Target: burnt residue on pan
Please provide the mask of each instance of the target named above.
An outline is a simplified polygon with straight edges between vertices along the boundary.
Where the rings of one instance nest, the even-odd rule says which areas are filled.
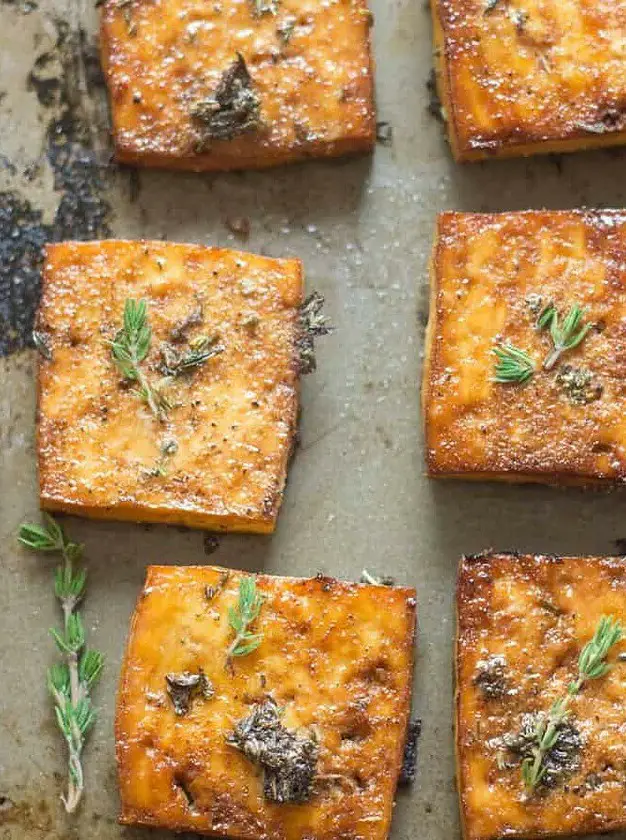
[[[52,169],[55,189],[59,196],[53,219],[45,224],[40,209],[34,206],[15,189],[0,193],[0,357],[32,345],[32,328],[40,292],[40,275],[43,245],[48,241],[59,241],[70,238],[80,240],[109,236],[110,207],[104,196],[109,166],[99,158],[94,126],[97,100],[105,96],[96,49],[88,41],[83,30],[72,30],[66,21],[55,20],[56,42],[52,49],[37,55],[25,82],[27,90],[35,93],[45,120],[45,157],[42,163]],[[3,159],[2,166],[10,173],[15,171],[13,161]],[[0,99],[0,115],[3,104]]]

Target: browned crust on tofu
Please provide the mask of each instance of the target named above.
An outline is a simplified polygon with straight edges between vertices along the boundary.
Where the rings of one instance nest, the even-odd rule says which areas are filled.
[[[164,0],[157,5],[147,0],[133,0],[122,9],[116,0],[104,0],[101,21],[101,54],[110,95],[116,158],[121,162],[145,166],[204,171],[271,167],[312,157],[329,157],[371,151],[376,136],[372,53],[370,32],[372,19],[365,0],[343,0],[326,6],[314,0],[280,0],[276,14],[253,15],[252,0],[226,0],[218,5],[199,0]],[[223,73],[241,53],[261,102],[261,128],[226,140],[215,140],[203,150],[203,132],[190,113],[194,102],[212,96]],[[294,20],[296,25],[287,43],[283,43],[277,29]],[[129,35],[129,20],[134,33]]]
[[[440,97],[444,106],[452,150],[456,161],[471,161],[486,158],[563,152],[625,144],[626,136],[626,86],[621,45],[626,35],[626,8],[609,0],[498,0],[489,11],[487,0],[431,0],[434,25],[435,63]]]
[[[502,837],[529,839],[609,832],[626,828],[626,803],[623,796],[623,768],[626,763],[626,743],[623,737],[626,694],[625,665],[616,658],[626,647],[624,640],[611,650],[609,661],[616,666],[608,675],[587,683],[572,702],[572,720],[583,737],[579,768],[553,788],[541,789],[529,798],[524,793],[519,764],[501,768],[497,761],[497,739],[520,730],[522,714],[548,710],[552,702],[562,695],[577,672],[578,656],[604,614],[622,619],[626,608],[626,559],[619,557],[564,557],[487,553],[462,559],[457,588],[456,692],[455,696],[457,775],[464,837],[468,840],[495,840]],[[505,656],[504,693],[501,697],[487,697],[476,682],[478,664],[497,654]]]
[[[428,476],[569,485],[615,484],[626,479],[626,392],[623,384],[622,363],[626,356],[626,306],[624,302],[626,247],[626,212],[614,210],[486,214],[444,213],[439,216],[431,269],[431,308],[426,343],[422,398],[425,428]],[[540,366],[553,345],[548,331],[537,331],[525,297],[532,293],[553,301],[563,315],[575,302],[586,308],[586,319],[601,326],[590,331],[580,346],[564,354],[558,367],[547,373]],[[494,383],[494,346],[507,341],[531,354],[537,369],[534,377],[525,385]],[[557,371],[567,364],[588,369],[602,386],[601,398],[583,405],[573,403],[556,380]]]
[[[415,589],[361,586],[324,577],[305,579],[257,575],[257,590],[267,598],[254,628],[264,636],[257,651],[235,660],[232,674],[225,666],[225,653],[232,636],[226,612],[236,601],[241,572],[231,571],[224,588],[209,602],[204,595],[206,586],[216,586],[225,570],[212,567],[148,567],[145,586],[135,609],[120,679],[115,729],[122,823],[249,840],[334,840],[340,836],[384,840],[388,834],[409,719],[416,620]],[[283,723],[292,730],[315,728],[320,745],[316,782],[310,800],[300,805],[270,803],[264,799],[259,769],[225,742],[226,733],[269,695],[284,709]],[[216,690],[212,700],[196,700],[187,715],[177,718],[164,691],[164,674],[195,671],[202,666]]]
[[[227,249],[164,242],[108,240],[88,243],[70,242],[47,246],[37,329],[47,337],[53,360],[39,358],[37,443],[41,508],[70,513],[94,518],[176,524],[212,530],[269,533],[274,530],[283,495],[289,459],[294,445],[299,399],[299,308],[303,294],[302,266],[299,260],[280,260]],[[187,339],[218,332],[225,351],[168,386],[168,397],[174,405],[165,423],[159,423],[133,389],[125,385],[111,358],[108,343],[120,327],[126,298],[145,299],[153,332],[151,350],[143,366],[152,383],[161,381],[159,348],[173,329],[200,305],[204,321],[188,330]],[[147,476],[159,458],[161,442],[174,438],[179,450],[167,459],[165,476]],[[259,322],[252,330],[244,324],[248,315]],[[189,346],[184,342],[175,346],[179,352]]]

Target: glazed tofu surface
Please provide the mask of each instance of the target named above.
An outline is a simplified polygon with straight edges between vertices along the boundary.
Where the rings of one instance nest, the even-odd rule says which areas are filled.
[[[273,531],[280,504],[295,430],[298,399],[298,350],[302,277],[300,261],[272,259],[223,249],[158,242],[107,241],[88,243],[65,243],[48,247],[45,261],[42,299],[36,328],[46,347],[39,369],[38,448],[41,505],[45,509],[103,518],[174,523],[218,530]],[[152,335],[148,355],[139,367],[146,379],[167,398],[168,408],[161,418],[154,415],[135,382],[125,377],[113,361],[111,343],[121,328],[127,300],[145,301]],[[216,353],[201,364],[187,368],[180,363],[205,341]]]
[[[626,829],[626,802],[622,791],[626,760],[626,664],[619,659],[626,649],[624,639],[608,651],[609,672],[586,683],[571,700],[566,721],[559,726],[556,745],[548,753],[548,772],[538,786],[530,791],[522,781],[521,762],[525,753],[524,738],[532,730],[538,715],[547,713],[553,703],[567,694],[570,683],[577,678],[581,650],[591,640],[602,616],[622,620],[626,612],[626,560],[621,557],[566,557],[487,554],[462,560],[457,589],[458,630],[456,660],[457,677],[456,714],[457,777],[465,840],[556,837]]]
[[[116,724],[117,754],[123,823],[253,840],[329,840],[340,837],[387,838],[409,717],[415,625],[415,593],[413,589],[355,585],[321,577],[310,579],[256,576],[256,592],[264,601],[252,631],[261,640],[256,650],[228,661],[227,652],[235,635],[228,618],[229,609],[237,607],[243,573],[208,567],[150,567],[132,622],[119,688]],[[234,729],[270,701],[279,710],[281,725],[299,739],[313,738],[316,745],[311,786],[297,801],[271,799],[262,767],[231,744]],[[202,669],[211,686],[210,698],[195,696],[187,713],[177,715],[167,689],[166,674],[197,673]]]
[[[431,0],[434,20],[436,73],[453,152],[459,162],[487,157],[568,151],[592,147],[623,144],[626,136],[626,84],[623,43],[626,36],[626,2],[620,0],[438,0]]]
[[[221,170],[271,166],[310,157],[323,157],[370,150],[376,140],[370,38],[371,15],[364,0],[333,0],[327,4],[311,0],[225,0],[216,4],[198,0],[126,0],[105,0],[102,11],[101,51],[111,100],[114,141],[118,160],[141,165],[202,170]]]
[[[427,473],[432,476],[544,482],[554,484],[588,484],[624,481],[626,474],[626,397],[621,369],[626,353],[626,217],[622,211],[540,212],[485,214],[443,213],[439,218],[432,263],[431,302],[422,393],[426,432]],[[545,369],[556,346],[550,327],[537,324],[543,310],[550,305],[557,309],[560,329],[574,306],[580,307],[584,335],[577,345],[564,351],[549,370]],[[507,345],[520,349],[529,357],[535,370],[526,382],[496,382],[496,350]]]

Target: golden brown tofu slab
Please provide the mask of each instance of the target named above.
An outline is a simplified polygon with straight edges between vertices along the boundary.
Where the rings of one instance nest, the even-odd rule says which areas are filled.
[[[431,0],[434,22],[436,75],[453,153],[457,161],[470,161],[492,156],[508,156],[571,151],[588,148],[624,144],[626,137],[626,80],[623,45],[626,34],[626,4],[620,0]]]
[[[41,505],[45,509],[101,518],[174,523],[208,529],[272,532],[280,506],[296,424],[301,330],[302,269],[299,260],[280,260],[224,249],[158,242],[105,241],[47,246],[37,330],[44,350],[39,371],[38,449]],[[139,364],[140,374],[166,406],[155,413],[141,392],[144,385],[127,376],[113,360],[111,343],[121,329],[128,300],[145,301],[147,325],[152,331],[146,358]]]
[[[426,433],[426,456],[429,476],[568,484],[621,483],[626,477],[626,399],[622,368],[626,352],[626,214],[622,211],[539,212],[488,214],[443,213],[439,218],[432,263],[432,292],[422,396]],[[496,381],[501,366],[495,352],[508,354],[507,347],[522,351],[530,368],[526,381]],[[524,363],[505,358],[503,372],[524,372]],[[572,312],[579,318],[573,330],[567,330]],[[569,333],[559,352],[563,332]]]
[[[334,0],[329,4],[311,0],[222,0],[219,4],[200,0],[163,0],[157,4],[147,0],[104,0],[102,13],[101,50],[110,95],[117,160],[131,164],[198,170],[222,170],[267,167],[311,157],[328,157],[371,150],[375,141],[372,59],[370,45],[371,15],[364,0]]]
[[[158,827],[243,840],[331,840],[342,837],[384,840],[388,835],[409,717],[416,613],[414,589],[359,585],[322,577],[310,579],[250,575],[208,567],[150,567],[132,622],[118,696],[116,731],[122,823]],[[242,581],[255,586],[255,596],[264,599],[257,618],[249,628],[259,645],[248,654],[226,659],[236,634],[229,622],[229,610],[238,610]],[[177,715],[170,684],[175,676],[199,677],[201,671],[205,690],[195,692],[187,711]],[[241,735],[247,723],[252,750],[242,751]],[[267,730],[276,737],[273,748],[266,747]]]
[[[544,776],[537,786],[529,789],[522,780],[521,763],[535,743],[532,737],[538,718],[549,713],[553,703],[568,695],[568,686],[578,678],[581,651],[593,639],[602,617],[622,619],[626,613],[626,559],[614,557],[569,557],[487,554],[463,559],[460,569],[457,594],[458,624],[457,648],[456,733],[458,785],[465,840],[558,837],[626,829],[626,801],[623,794],[623,779],[626,762],[626,663],[619,661],[626,650],[624,639],[610,646],[605,659],[610,671],[584,683],[578,692],[570,696],[567,717],[558,725],[556,742],[543,759]]]

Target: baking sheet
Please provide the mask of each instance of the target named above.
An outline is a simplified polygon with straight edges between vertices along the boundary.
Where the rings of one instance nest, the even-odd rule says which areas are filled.
[[[626,536],[623,496],[615,493],[431,482],[424,477],[419,407],[419,384],[427,306],[427,263],[436,212],[443,209],[486,210],[626,205],[623,152],[615,150],[564,157],[456,166],[451,160],[440,127],[427,108],[431,45],[429,10],[420,0],[373,0],[378,113],[393,129],[392,145],[379,145],[373,158],[306,164],[268,172],[211,176],[122,169],[111,167],[106,105],[96,54],[97,12],[89,0],[0,0],[0,265],[0,838],[108,840],[172,836],[116,826],[117,798],[112,730],[117,676],[130,614],[148,563],[212,563],[277,573],[357,578],[363,568],[388,573],[418,588],[420,630],[413,706],[423,722],[417,779],[412,789],[399,792],[392,839],[449,840],[459,835],[453,764],[452,695],[453,594],[458,556],[488,547],[562,553],[617,553],[616,540]],[[149,237],[240,247],[274,256],[299,255],[305,262],[308,289],[321,289],[338,331],[319,345],[319,370],[303,382],[302,444],[293,463],[278,529],[274,537],[230,536],[206,541],[203,533],[173,528],[66,520],[72,537],[86,543],[90,575],[85,615],[90,640],[107,654],[106,674],[94,694],[100,717],[85,753],[87,794],[80,815],[68,821],[58,798],[64,782],[65,756],[44,685],[44,672],[56,655],[46,630],[58,620],[51,582],[52,564],[18,549],[13,538],[21,521],[38,516],[34,448],[34,351],[24,348],[37,295],[38,245],[47,238],[108,236]],[[244,243],[228,227],[239,218],[250,219],[251,235]]]

